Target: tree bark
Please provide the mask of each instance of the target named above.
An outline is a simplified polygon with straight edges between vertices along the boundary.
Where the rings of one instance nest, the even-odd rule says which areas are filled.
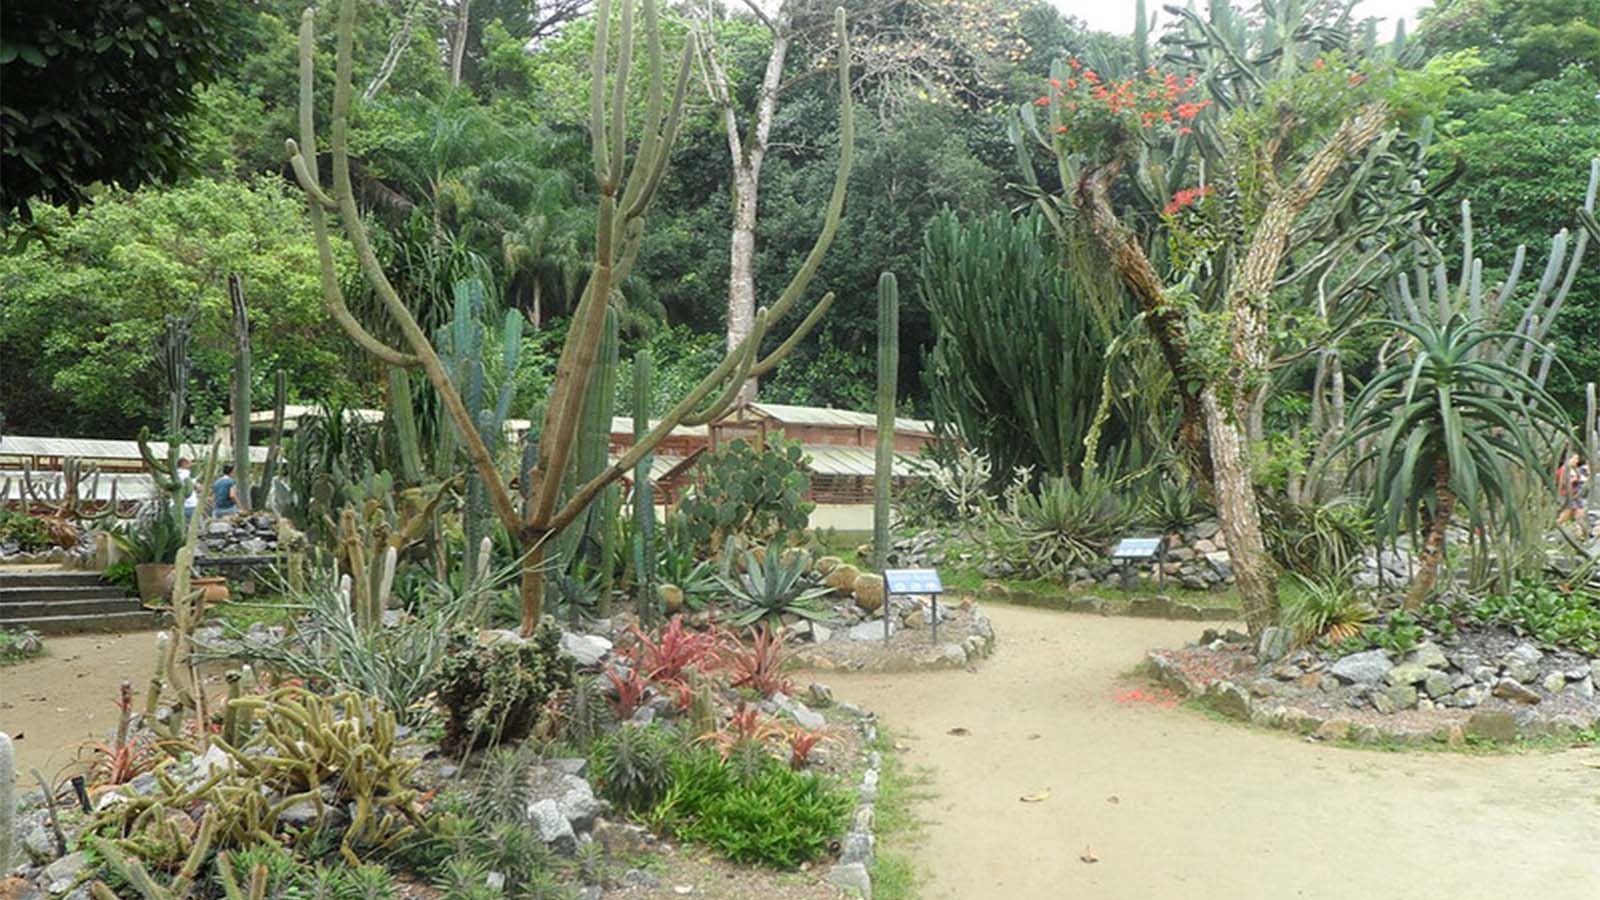
[[[1428,524],[1427,533],[1421,552],[1417,556],[1418,570],[1409,590],[1404,605],[1407,610],[1416,610],[1433,593],[1443,561],[1448,528],[1453,516],[1456,498],[1450,487],[1450,468],[1448,459],[1441,455],[1435,462],[1435,491],[1436,505]]]
[[[457,15],[451,39],[450,72],[450,85],[454,87],[460,85],[465,48],[468,32],[471,0],[458,0]]]
[[[1217,507],[1235,580],[1250,633],[1258,634],[1262,628],[1275,623],[1276,609],[1274,568],[1265,548],[1251,470],[1238,423],[1231,422],[1213,387],[1207,385],[1201,395],[1208,433]]]

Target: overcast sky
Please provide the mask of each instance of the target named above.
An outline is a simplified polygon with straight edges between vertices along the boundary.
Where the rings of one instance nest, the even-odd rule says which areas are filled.
[[[1051,0],[1055,5],[1065,12],[1085,21],[1092,29],[1124,34],[1131,33],[1135,3],[1131,0]],[[1407,18],[1407,31],[1415,31],[1418,10],[1431,5],[1431,0],[1363,0],[1356,7],[1357,17],[1377,17],[1386,21],[1379,27],[1380,34],[1392,33],[1395,17]],[[1147,9],[1157,11],[1159,28],[1166,13],[1160,12],[1161,7],[1172,0],[1146,0]]]

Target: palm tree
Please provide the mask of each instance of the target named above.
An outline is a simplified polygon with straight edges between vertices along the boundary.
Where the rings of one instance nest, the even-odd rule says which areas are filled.
[[[1444,553],[1447,530],[1459,506],[1464,509],[1472,528],[1521,530],[1516,503],[1511,501],[1518,470],[1540,477],[1549,457],[1569,428],[1564,411],[1533,377],[1505,362],[1507,342],[1528,343],[1526,336],[1484,328],[1481,320],[1457,314],[1444,323],[1383,321],[1408,340],[1409,364],[1390,366],[1369,382],[1354,403],[1350,429],[1340,444],[1342,450],[1376,439],[1355,467],[1375,463],[1371,503],[1381,528],[1396,535],[1403,523],[1409,534],[1426,534],[1418,557],[1419,569],[1406,600],[1406,608],[1416,608],[1433,592]]]

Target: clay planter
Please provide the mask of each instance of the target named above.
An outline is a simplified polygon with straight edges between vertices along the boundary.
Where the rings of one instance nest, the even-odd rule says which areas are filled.
[[[142,563],[135,566],[137,590],[140,599],[147,603],[166,599],[170,597],[174,580],[174,564]]]
[[[209,605],[225,601],[230,598],[230,591],[225,576],[193,576],[190,580],[191,590],[198,590],[202,592],[199,602],[205,605]]]

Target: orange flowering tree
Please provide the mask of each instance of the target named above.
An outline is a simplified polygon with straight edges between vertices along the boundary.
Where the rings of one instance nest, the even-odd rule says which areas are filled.
[[[1384,49],[1359,47],[1337,21],[1320,20],[1314,4],[1282,1],[1244,18],[1218,3],[1205,16],[1186,9],[1161,41],[1159,61],[1147,45],[1135,44],[1138,72],[1112,74],[1103,63],[1072,59],[1056,66],[1037,99],[1019,109],[1012,136],[1026,155],[1041,147],[1056,164],[1059,191],[1031,182],[1042,207],[1060,231],[1097,248],[1141,307],[1141,320],[1173,377],[1182,412],[1179,453],[1216,502],[1247,619],[1254,632],[1276,622],[1275,569],[1265,549],[1256,494],[1258,447],[1266,443],[1264,412],[1272,371],[1337,344],[1337,334],[1357,321],[1399,263],[1406,227],[1423,212],[1421,148],[1404,136],[1403,124],[1417,113],[1415,82]]]

